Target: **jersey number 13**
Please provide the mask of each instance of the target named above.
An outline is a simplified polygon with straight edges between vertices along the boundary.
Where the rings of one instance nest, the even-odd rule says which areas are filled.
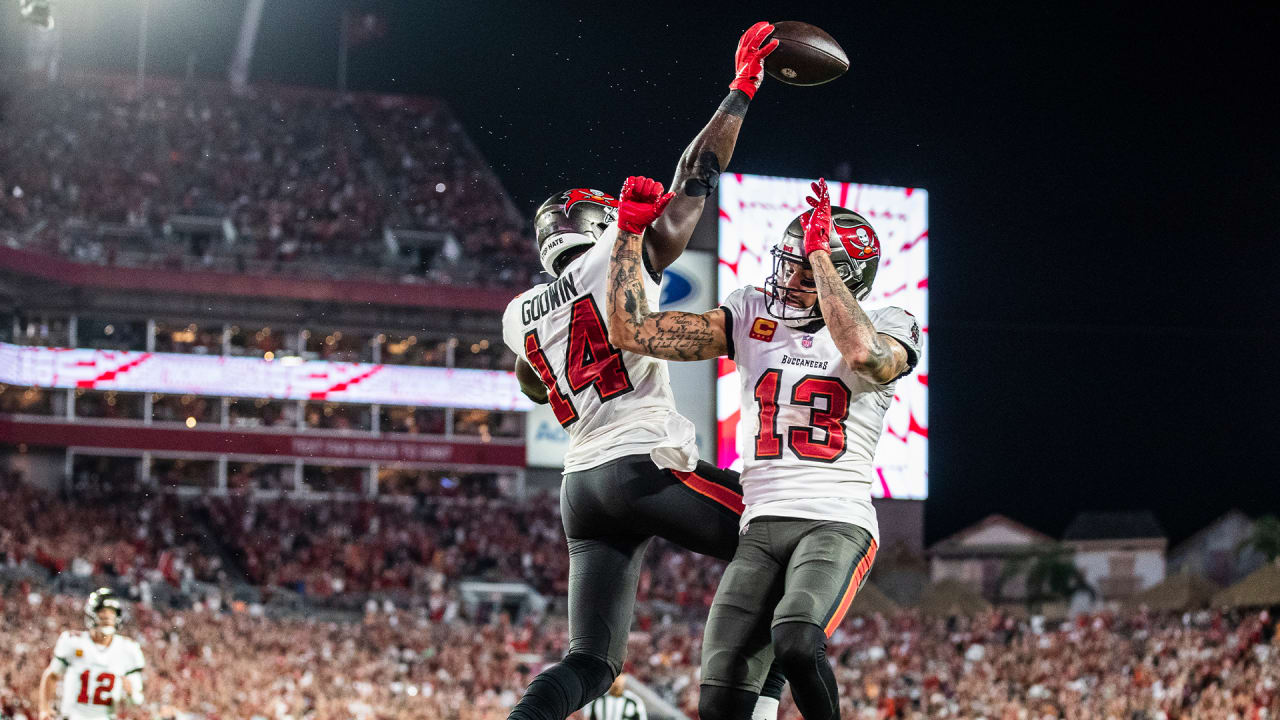
[[[787,441],[793,454],[799,459],[831,463],[839,459],[846,451],[846,436],[844,423],[849,414],[850,389],[839,378],[807,374],[792,386],[790,404],[810,407],[810,420],[808,426],[791,426],[787,428]],[[755,440],[755,459],[776,459],[782,456],[783,435],[779,432],[777,419],[782,371],[778,369],[769,369],[761,375],[755,386],[754,395],[759,407],[759,430]],[[820,397],[825,398],[826,409],[820,409],[815,401]],[[824,440],[815,440],[815,429],[823,430]]]

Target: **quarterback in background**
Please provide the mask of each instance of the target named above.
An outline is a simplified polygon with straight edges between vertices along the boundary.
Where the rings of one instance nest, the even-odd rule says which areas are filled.
[[[117,633],[124,613],[122,603],[109,588],[100,588],[89,595],[84,607],[85,631],[63,631],[56,642],[52,659],[41,678],[37,703],[40,720],[101,720],[115,717],[122,704],[140,705],[143,701],[143,656],[138,642]],[[53,705],[55,692],[58,700],[56,714]]]
[[[722,306],[702,314],[650,311],[641,275],[640,234],[619,231],[610,268],[609,341],[623,350],[673,360],[696,360],[728,355],[740,367],[744,408],[755,420],[741,481],[744,492],[740,542],[718,588],[707,623],[703,645],[699,716],[704,720],[742,720],[748,717],[774,655],[792,688],[794,701],[806,720],[831,720],[840,717],[836,679],[825,656],[826,640],[839,625],[875,558],[879,530],[871,497],[874,452],[899,378],[911,372],[919,357],[920,331],[912,315],[894,306],[865,312],[858,303],[869,294],[880,256],[879,241],[866,218],[843,208],[832,208],[824,180],[813,184],[812,210],[794,219],[773,249],[773,272],[764,288],[746,287],[733,292]],[[660,216],[669,198],[653,179],[629,177],[619,198],[619,228],[643,226]]]

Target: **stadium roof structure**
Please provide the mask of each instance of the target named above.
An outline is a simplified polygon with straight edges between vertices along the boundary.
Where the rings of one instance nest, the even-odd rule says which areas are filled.
[[[1021,552],[1035,552],[1056,542],[1050,536],[1000,514],[993,514],[972,525],[937,542],[928,549],[929,555],[942,557],[1015,554]]]
[[[1142,606],[1154,611],[1183,611],[1208,607],[1212,599],[1221,589],[1217,584],[1196,573],[1182,572],[1167,577],[1159,583],[1129,598],[1126,602],[1127,606],[1136,609]]]
[[[921,612],[927,615],[943,617],[957,615],[974,615],[990,610],[993,606],[966,582],[948,579],[939,581],[926,588],[921,599],[920,606]]]
[[[1068,526],[1064,533],[1063,540],[1069,541],[1155,539],[1163,539],[1167,537],[1154,516],[1150,511],[1137,511],[1135,512],[1087,512],[1078,514]]]
[[[1212,599],[1212,606],[1233,608],[1240,607],[1267,607],[1280,605],[1280,562],[1274,561],[1265,565],[1235,584],[1216,594]]]
[[[874,614],[889,615],[897,612],[901,609],[899,605],[885,594],[872,583],[868,582],[859,589],[852,602],[848,611],[849,615],[870,615]]]

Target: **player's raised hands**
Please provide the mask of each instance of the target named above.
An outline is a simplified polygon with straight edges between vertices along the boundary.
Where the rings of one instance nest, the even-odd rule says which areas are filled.
[[[744,92],[751,99],[764,81],[764,59],[780,44],[776,39],[764,44],[765,39],[775,30],[774,26],[766,21],[760,21],[747,30],[740,38],[735,57],[735,78],[729,88]]]
[[[814,196],[806,198],[807,203],[814,209],[806,216],[807,220],[803,222],[805,231],[804,246],[806,257],[813,252],[818,251],[830,252],[830,236],[832,229],[832,218],[830,198],[828,189],[824,179],[820,178],[817,182],[810,184]]]
[[[620,230],[641,235],[647,227],[661,215],[674,196],[671,192],[665,193],[661,182],[642,176],[631,176],[626,179],[619,195],[618,208],[618,226]]]

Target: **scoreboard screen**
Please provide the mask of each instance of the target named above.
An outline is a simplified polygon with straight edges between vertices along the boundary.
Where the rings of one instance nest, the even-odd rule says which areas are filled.
[[[202,355],[18,346],[0,342],[0,383],[35,387],[235,397],[241,397],[498,410],[530,410],[533,405],[520,391],[514,372],[320,361],[291,357],[269,360],[259,357],[227,357]]]
[[[898,382],[897,391],[886,416],[885,427],[876,452],[874,497],[923,499],[927,496],[928,388],[928,237],[927,192],[922,189],[850,183],[829,183],[833,204],[858,212],[869,220],[880,239],[882,255],[872,293],[863,304],[867,308],[895,305],[914,314],[922,329],[923,356],[914,373]],[[772,270],[771,248],[795,216],[809,209],[805,201],[811,179],[730,174],[722,176],[719,188],[719,238],[718,297],[720,302],[742,285],[762,286]],[[739,377],[732,361],[720,358],[717,385],[717,451],[719,466],[741,469],[744,432],[752,423],[743,421]]]

